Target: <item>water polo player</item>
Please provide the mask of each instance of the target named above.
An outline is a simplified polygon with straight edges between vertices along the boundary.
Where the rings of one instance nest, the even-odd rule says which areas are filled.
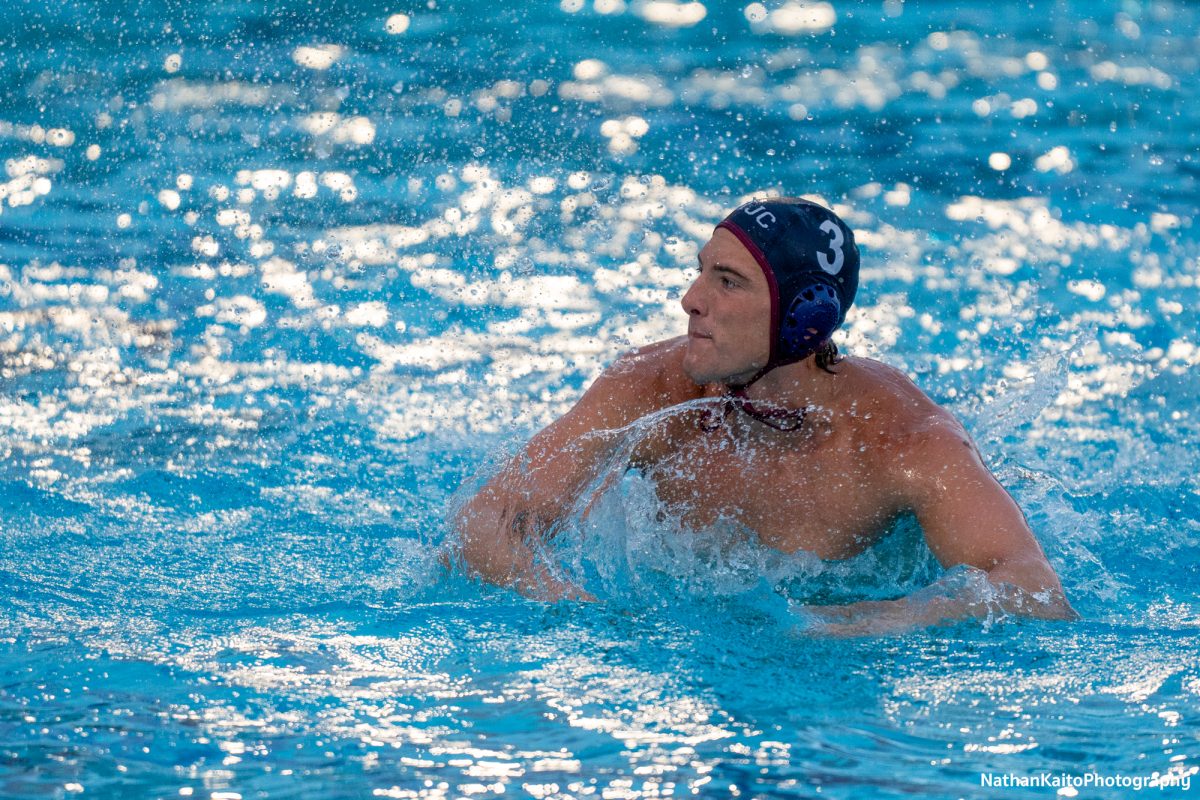
[[[681,301],[688,318],[688,335],[643,347],[610,365],[567,414],[542,431],[459,511],[461,555],[469,572],[540,599],[587,598],[588,593],[554,575],[536,556],[532,545],[565,515],[620,439],[616,430],[654,413],[630,460],[653,480],[659,499],[693,529],[733,519],[755,532],[763,544],[787,552],[808,551],[824,559],[848,559],[880,541],[901,515],[915,514],[931,550],[943,566],[970,565],[984,582],[989,603],[1019,614],[1049,618],[1074,618],[1058,578],[1016,504],[988,470],[962,425],[897,370],[871,359],[841,356],[830,338],[844,320],[858,290],[859,256],[852,231],[828,208],[799,198],[773,198],[744,204],[723,219],[699,253],[699,274]],[[855,620],[865,630],[936,623],[984,613],[979,591],[929,601],[909,598],[830,609],[830,619]],[[679,413],[655,414],[679,405]]]

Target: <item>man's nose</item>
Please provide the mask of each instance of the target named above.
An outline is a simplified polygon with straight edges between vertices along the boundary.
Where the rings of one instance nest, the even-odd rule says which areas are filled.
[[[699,279],[696,279],[691,285],[681,299],[681,306],[688,315],[703,315],[702,293],[699,287]]]

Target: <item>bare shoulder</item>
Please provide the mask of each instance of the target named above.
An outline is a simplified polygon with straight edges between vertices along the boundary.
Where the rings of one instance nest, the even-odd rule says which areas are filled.
[[[686,347],[686,337],[679,337],[643,346],[622,354],[601,374],[587,391],[583,402],[606,411],[602,415],[611,426],[622,425],[654,411],[684,402],[699,395],[701,389],[688,379],[682,368],[683,353]]]
[[[846,358],[837,369],[844,373],[845,379],[839,392],[845,406],[843,410],[854,423],[856,438],[890,463],[910,466],[923,459],[937,459],[946,446],[966,447],[974,453],[974,446],[961,422],[949,411],[936,403],[903,372],[895,367],[868,358]]]
[[[674,367],[681,367],[683,351],[686,346],[686,337],[681,336],[641,346],[622,353],[605,372],[606,375],[624,375],[642,379],[661,378]]]

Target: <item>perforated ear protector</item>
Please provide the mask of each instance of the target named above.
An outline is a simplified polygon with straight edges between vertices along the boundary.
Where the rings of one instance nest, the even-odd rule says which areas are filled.
[[[798,293],[782,317],[778,344],[782,361],[791,362],[802,360],[818,350],[836,329],[841,318],[841,305],[834,289],[823,283],[812,283]]]

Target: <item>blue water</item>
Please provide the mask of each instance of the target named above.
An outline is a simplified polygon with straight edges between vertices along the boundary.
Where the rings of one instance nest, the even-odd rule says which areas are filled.
[[[981,775],[1184,776],[1200,767],[1198,340],[1200,249],[1194,227],[1200,176],[1200,9],[1175,2],[720,4],[589,2],[348,4],[62,3],[13,2],[0,29],[0,587],[0,797],[834,797],[1131,797],[1128,787],[1005,789],[981,785]],[[563,412],[618,352],[684,330],[678,299],[696,252],[726,208],[758,190],[813,194],[834,205],[856,230],[864,258],[862,288],[841,340],[844,350],[894,363],[965,421],[994,471],[1022,505],[1083,620],[1072,625],[996,617],[894,637],[833,639],[805,632],[805,603],[901,595],[940,575],[915,529],[904,524],[877,551],[842,565],[730,545],[720,530],[683,533],[658,520],[654,491],[634,474],[617,481],[550,555],[587,578],[599,604],[546,606],[471,581],[438,563],[449,508],[531,433]]]

